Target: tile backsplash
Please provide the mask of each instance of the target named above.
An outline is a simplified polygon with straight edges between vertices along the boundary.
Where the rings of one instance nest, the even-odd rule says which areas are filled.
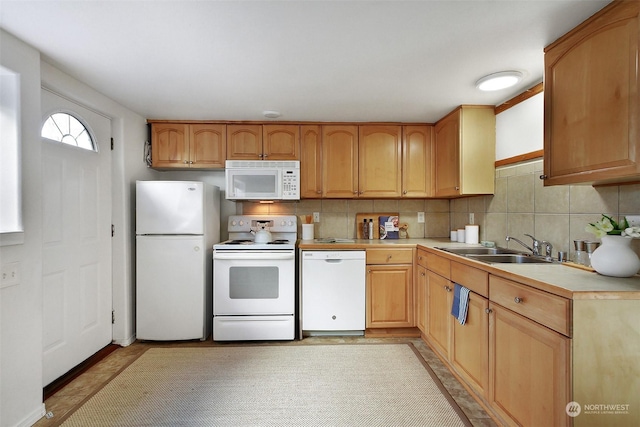
[[[640,215],[640,184],[594,187],[587,185],[573,185],[545,187],[539,177],[543,173],[542,159],[498,168],[496,172],[495,195],[469,197],[450,200],[446,199],[380,200],[367,199],[347,200],[305,200],[267,205],[246,202],[237,204],[238,213],[253,214],[262,213],[304,215],[320,212],[320,221],[315,228],[315,237],[356,238],[356,214],[362,212],[399,212],[400,222],[409,224],[408,233],[411,238],[438,237],[448,237],[451,229],[463,228],[469,221],[469,214],[474,213],[474,223],[480,225],[480,239],[495,241],[497,245],[518,248],[520,244],[504,241],[507,234],[517,238],[528,244],[531,239],[523,235],[530,234],[541,240],[547,240],[553,245],[554,251],[568,251],[573,256],[573,239],[598,240],[584,230],[587,223],[597,221],[603,212],[619,220],[626,215]],[[640,255],[640,239],[634,239],[632,247]],[[418,212],[425,212],[425,223],[417,223]]]
[[[452,228],[463,226],[469,221],[469,213],[474,213],[475,223],[480,224],[481,239],[494,241],[500,246],[505,246],[517,249],[522,248],[517,242],[505,242],[506,235],[513,236],[529,244],[532,240],[523,234],[530,234],[541,240],[546,240],[552,243],[554,251],[568,251],[573,258],[573,239],[598,240],[594,235],[585,231],[585,226],[600,219],[603,213],[611,216],[618,221],[626,215],[640,215],[640,184],[613,186],[570,185],[545,187],[539,177],[543,172],[542,159],[529,162],[502,167],[496,170],[496,189],[494,195],[474,197],[452,200],[450,210]],[[640,239],[634,239],[632,246],[635,251],[640,254]]]

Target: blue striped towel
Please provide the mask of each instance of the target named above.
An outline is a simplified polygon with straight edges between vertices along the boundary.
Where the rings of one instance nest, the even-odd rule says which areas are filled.
[[[467,317],[469,294],[470,290],[467,288],[455,282],[453,303],[452,305],[451,314],[456,317],[460,324],[463,325],[465,324]]]

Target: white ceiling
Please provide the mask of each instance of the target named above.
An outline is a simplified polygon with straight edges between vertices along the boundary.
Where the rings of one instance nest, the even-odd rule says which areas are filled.
[[[305,121],[379,121],[434,122],[460,104],[499,104],[543,80],[543,48],[607,4],[609,0],[340,1],[114,1],[0,0],[0,27],[38,49],[45,60],[146,118],[159,119],[264,120],[263,110],[277,110],[283,114],[278,120]],[[474,82],[486,74],[513,69],[527,73],[518,87],[485,94],[475,89]]]

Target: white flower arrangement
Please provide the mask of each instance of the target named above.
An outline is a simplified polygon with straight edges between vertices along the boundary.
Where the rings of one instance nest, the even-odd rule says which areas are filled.
[[[598,221],[594,223],[590,223],[585,227],[585,231],[593,234],[597,237],[600,238],[606,235],[622,235],[629,228],[633,228],[635,227],[630,227],[625,216],[621,224],[618,224],[612,217],[602,214],[602,218]]]
[[[640,226],[633,226],[625,229],[621,234],[622,236],[630,238],[640,238]]]

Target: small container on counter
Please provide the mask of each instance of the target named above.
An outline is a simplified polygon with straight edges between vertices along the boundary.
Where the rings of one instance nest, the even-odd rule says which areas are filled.
[[[451,230],[450,235],[450,240],[456,242],[458,241],[457,234],[457,230]]]
[[[465,229],[458,229],[457,232],[457,242],[465,243]]]

